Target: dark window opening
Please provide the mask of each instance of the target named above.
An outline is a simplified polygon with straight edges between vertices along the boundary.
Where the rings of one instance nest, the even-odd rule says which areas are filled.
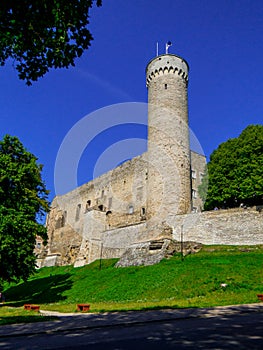
[[[161,242],[152,242],[149,247],[149,250],[152,251],[161,250],[163,246],[163,243]]]
[[[86,211],[88,211],[90,209],[91,205],[91,200],[88,200],[86,204]]]
[[[146,211],[144,207],[142,207],[141,210],[141,214],[143,217],[146,213]]]
[[[166,91],[167,89],[167,84],[164,85],[165,89]]]
[[[107,216],[113,213],[111,211],[107,211],[106,214]]]
[[[100,211],[103,211],[104,209],[103,205],[99,205],[98,207]]]

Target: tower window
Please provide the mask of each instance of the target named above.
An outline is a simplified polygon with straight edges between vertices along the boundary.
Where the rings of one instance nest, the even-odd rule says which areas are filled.
[[[165,89],[166,91],[167,89],[167,84],[164,85]]]
[[[141,209],[141,216],[145,216],[146,212],[145,208],[143,206]]]

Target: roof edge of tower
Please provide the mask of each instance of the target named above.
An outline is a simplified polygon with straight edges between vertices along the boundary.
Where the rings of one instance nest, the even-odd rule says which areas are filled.
[[[175,57],[179,59],[185,63],[187,67],[187,68],[189,72],[190,67],[189,69],[189,65],[187,61],[181,57],[177,55],[173,54],[161,54],[163,55],[159,55],[150,60],[147,65],[145,71],[147,72],[149,65],[154,61],[161,58],[162,57],[166,56],[167,57]]]

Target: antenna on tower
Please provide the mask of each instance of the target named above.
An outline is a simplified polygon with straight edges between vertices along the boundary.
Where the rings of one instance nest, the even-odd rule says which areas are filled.
[[[157,41],[156,43],[156,56],[160,55],[159,54],[159,45]]]
[[[170,42],[169,40],[166,44],[165,49],[165,53],[168,54],[168,50],[170,46],[172,46],[171,40]]]

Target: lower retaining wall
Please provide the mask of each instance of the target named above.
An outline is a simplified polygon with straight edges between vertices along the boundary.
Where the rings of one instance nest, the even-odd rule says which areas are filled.
[[[243,245],[250,245],[263,244],[263,211],[259,212],[254,208],[245,209],[239,208],[237,209],[219,210],[175,216],[169,218],[168,224],[173,227],[173,239],[180,241],[182,237],[184,241],[193,241],[205,244]]]

